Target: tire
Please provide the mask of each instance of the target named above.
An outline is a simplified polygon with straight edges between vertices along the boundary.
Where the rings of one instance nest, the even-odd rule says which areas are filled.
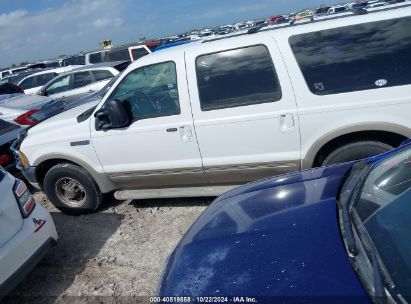
[[[102,194],[94,180],[88,172],[82,168],[76,165],[68,163],[63,163],[54,166],[46,173],[43,184],[45,194],[53,205],[64,213],[72,215],[79,215],[92,213],[98,209],[102,202]]]
[[[394,148],[388,144],[376,141],[360,141],[358,142],[354,142],[340,147],[331,152],[321,163],[322,166],[326,166],[341,163],[362,159],[384,153]]]

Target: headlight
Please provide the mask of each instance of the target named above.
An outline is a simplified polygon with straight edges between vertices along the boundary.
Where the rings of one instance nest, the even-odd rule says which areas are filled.
[[[28,159],[25,154],[21,151],[19,149],[18,153],[19,159],[22,166],[26,168],[30,167],[30,163]]]

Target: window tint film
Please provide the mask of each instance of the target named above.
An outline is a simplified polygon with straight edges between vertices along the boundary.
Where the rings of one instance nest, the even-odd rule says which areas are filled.
[[[76,56],[63,59],[63,66],[76,65],[85,65],[85,55],[79,55],[81,56]]]
[[[23,81],[22,82],[19,86],[25,90],[26,89],[30,89],[34,87],[35,87],[34,78],[35,77],[30,77],[28,78]]]
[[[99,81],[109,79],[113,77],[113,74],[106,70],[94,70],[96,71],[92,71],[92,73],[95,79],[95,81]]]
[[[327,30],[294,36],[290,38],[290,44],[310,90],[315,94],[320,95],[332,94],[411,84],[411,17],[388,20]]]
[[[95,53],[89,54],[89,62],[93,64],[100,63],[102,62],[102,52],[97,52],[99,53]]]
[[[130,60],[130,57],[128,49],[124,49],[120,50],[115,50],[107,52],[105,54],[104,62],[122,61],[126,61]]]
[[[42,86],[49,82],[50,81],[57,76],[57,73],[50,73],[46,74],[43,74],[35,76],[37,77],[37,81],[36,86]]]
[[[65,75],[67,76],[63,76],[57,79],[47,87],[46,91],[47,95],[50,95],[63,92],[69,90],[70,90],[70,75]]]
[[[87,72],[82,72],[74,73],[73,76],[73,89],[79,88],[83,87],[92,83],[93,81],[92,77],[89,71],[85,71]]]
[[[272,102],[280,100],[282,95],[281,90],[271,57],[267,48],[260,45],[245,48],[204,55],[197,58],[196,63],[197,74],[201,108],[204,111]]]
[[[108,100],[113,99],[126,100],[130,103],[134,120],[153,117],[167,116],[171,115],[180,114],[180,109],[178,95],[176,68],[174,62],[166,62],[136,69],[126,76],[113,92]]]
[[[144,48],[138,48],[136,49],[132,49],[131,51],[133,59],[134,60],[136,60],[148,54],[148,51]]]

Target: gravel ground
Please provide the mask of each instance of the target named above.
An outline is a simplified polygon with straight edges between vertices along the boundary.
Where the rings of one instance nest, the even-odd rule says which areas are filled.
[[[100,211],[92,215],[74,217],[61,213],[49,203],[43,193],[35,193],[36,201],[47,207],[53,217],[59,236],[58,245],[51,250],[42,261],[20,285],[3,301],[7,303],[32,303],[38,297],[37,303],[70,302],[83,303],[98,298],[95,303],[115,302],[124,303],[133,298],[132,302],[147,301],[149,296],[153,296],[163,264],[182,236],[194,221],[211,202],[213,198],[202,198],[141,200],[120,202],[113,199],[107,199]]]

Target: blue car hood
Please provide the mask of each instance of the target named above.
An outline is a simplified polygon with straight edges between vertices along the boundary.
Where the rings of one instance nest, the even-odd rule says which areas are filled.
[[[313,302],[318,302],[318,297],[344,297],[348,296],[368,302],[368,298],[351,265],[340,234],[339,228],[336,197],[341,183],[348,170],[352,167],[354,163],[309,170],[254,182],[228,192],[215,200],[190,228],[168,260],[158,289],[159,295],[192,296],[234,296],[313,297]]]

